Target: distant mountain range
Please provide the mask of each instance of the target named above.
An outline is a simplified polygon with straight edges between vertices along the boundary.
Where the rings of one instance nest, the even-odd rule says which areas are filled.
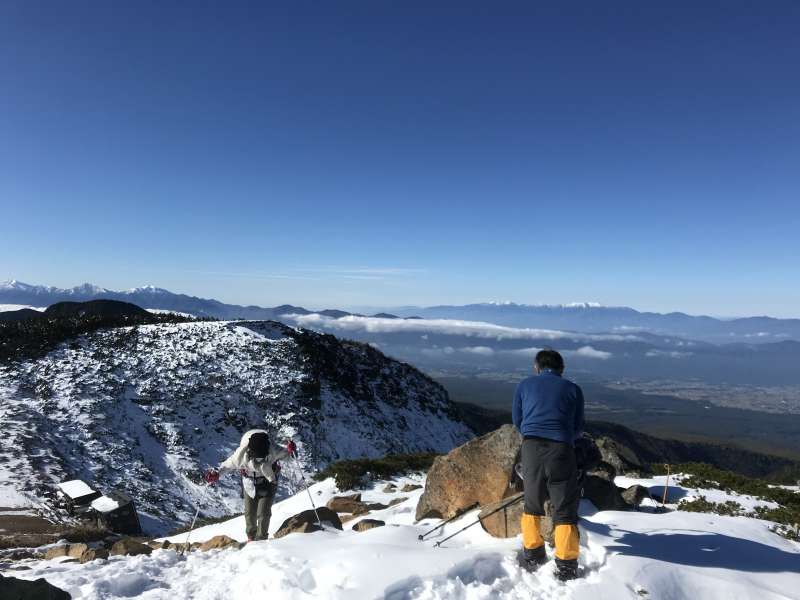
[[[694,316],[679,312],[667,313],[641,312],[629,307],[609,307],[591,303],[577,303],[561,305],[533,305],[491,302],[478,304],[391,308],[373,316],[377,318],[414,318],[480,321],[511,327],[553,329],[589,333],[627,333],[644,332],[662,336],[673,336],[716,343],[744,342],[751,344],[800,339],[800,319],[781,319],[763,316],[729,319],[721,319],[708,316]],[[68,289],[26,284],[15,280],[0,284],[0,303],[15,304],[40,307],[63,301],[83,301],[105,298],[129,302],[148,309],[166,310],[225,319],[278,319],[287,314],[304,315],[317,313],[334,319],[357,314],[346,311],[333,309],[313,311],[298,306],[284,305],[273,307],[243,306],[171,292],[162,288],[147,286],[114,292],[88,283]]]
[[[147,309],[164,310],[191,314],[197,316],[218,318],[224,320],[244,319],[255,320],[273,320],[287,314],[307,315],[316,312],[332,318],[338,318],[352,313],[336,310],[310,311],[302,307],[287,305],[273,307],[245,306],[224,303],[217,300],[201,298],[184,294],[178,294],[151,285],[120,291],[114,291],[87,283],[67,289],[40,285],[32,285],[13,280],[0,283],[0,304],[13,304],[40,307],[44,307],[58,302],[69,301],[81,302],[99,299],[110,299],[128,302]],[[398,318],[393,315],[384,313],[379,316],[385,318]]]

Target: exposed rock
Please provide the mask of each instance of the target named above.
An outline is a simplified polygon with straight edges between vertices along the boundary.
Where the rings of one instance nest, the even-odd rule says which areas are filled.
[[[97,549],[87,549],[80,557],[80,563],[87,563],[99,559],[108,559],[110,553],[105,549],[99,548]]]
[[[24,600],[71,600],[70,594],[50,584],[44,579],[38,579],[34,581],[22,580],[12,577],[6,577],[0,574],[0,587],[3,599]]]
[[[111,556],[126,555],[134,556],[143,554],[148,555],[152,553],[153,549],[147,545],[131,538],[124,538],[113,544],[110,553]]]
[[[445,456],[437,457],[428,473],[424,491],[417,506],[416,520],[430,517],[449,518],[477,504],[484,506],[501,500],[508,487],[514,464],[523,439],[512,425],[505,425],[497,430],[468,442],[456,448]]]
[[[348,522],[357,518],[362,515],[350,514],[345,514],[340,516],[340,522],[343,524]]]
[[[626,503],[637,508],[644,499],[652,498],[648,488],[640,485],[633,485],[628,488],[621,494]]]
[[[78,543],[76,544],[69,544],[68,549],[67,556],[80,559],[84,552],[89,551],[89,546],[84,543]]]
[[[510,506],[491,515],[489,513],[514,500],[522,497],[523,493],[517,493],[502,500],[484,507],[479,514],[481,524],[485,531],[494,537],[509,538],[518,536],[521,532],[521,518],[524,506],[524,501],[520,500]],[[553,546],[553,526],[551,518],[552,509],[549,500],[545,504],[545,514],[540,523],[540,532],[547,543]]]
[[[585,478],[584,487],[584,498],[589,499],[598,510],[628,510],[632,507],[623,499],[620,489],[613,482],[594,474],[590,474]]]
[[[365,505],[368,513],[368,511],[383,510],[389,507],[390,506],[385,504],[379,503],[369,503]]]
[[[60,545],[49,548],[46,552],[44,556],[45,560],[50,560],[56,558],[64,557],[68,556],[69,549],[69,545]]]
[[[609,482],[613,482],[617,474],[616,468],[609,463],[605,462],[601,462],[596,468],[587,474],[604,479]]]
[[[353,525],[352,529],[353,531],[362,532],[379,527],[385,526],[385,522],[380,520],[372,519],[363,519]]]
[[[317,520],[317,515],[313,509],[309,509],[286,519],[274,535],[274,538],[280,538],[291,533],[309,533],[320,530]],[[321,521],[330,525],[337,529],[342,530],[342,524],[336,512],[326,507],[318,507],[317,512]]]
[[[603,457],[603,461],[611,465],[615,468],[617,473],[622,474],[637,476],[649,469],[630,448],[607,436],[598,437],[595,441]]]
[[[365,511],[365,506],[362,502],[360,493],[355,494],[340,496],[335,496],[329,500],[326,506],[333,511],[340,513],[356,513]]]
[[[147,545],[154,549],[154,550],[175,548],[176,545],[167,540],[160,542],[152,540],[148,542],[147,541]]]
[[[405,493],[417,490],[418,489],[420,489],[424,486],[417,484],[412,484],[408,483],[410,484],[406,484],[402,487],[400,491],[404,493]]]
[[[220,549],[232,547],[238,548],[240,547],[239,542],[225,535],[218,535],[203,543],[199,546],[199,550],[204,551],[208,551],[214,549]]]
[[[388,507],[391,507],[406,501],[409,498],[405,497],[398,497],[393,499],[389,502]]]
[[[23,548],[3,552],[1,557],[10,560],[17,561],[35,559],[44,559],[44,554],[31,549]]]
[[[397,489],[396,485],[392,483],[389,483],[382,489],[383,493],[393,493],[397,491]]]

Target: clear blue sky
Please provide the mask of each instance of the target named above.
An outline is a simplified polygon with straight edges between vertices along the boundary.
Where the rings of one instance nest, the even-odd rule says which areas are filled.
[[[232,302],[268,305],[289,302],[312,306],[394,305],[509,300],[528,303],[586,301],[698,313],[800,315],[800,3],[795,0],[700,2],[465,2],[49,2],[5,0],[0,7],[0,277],[65,287],[88,281],[116,289],[147,284]]]

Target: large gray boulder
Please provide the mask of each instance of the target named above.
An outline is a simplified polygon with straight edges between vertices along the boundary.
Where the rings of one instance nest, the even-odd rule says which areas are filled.
[[[497,430],[463,444],[444,456],[437,457],[428,473],[424,490],[416,509],[416,520],[430,517],[449,518],[476,505],[484,506],[501,500],[507,492],[515,461],[518,455],[522,440],[521,436],[512,425],[505,425]]]

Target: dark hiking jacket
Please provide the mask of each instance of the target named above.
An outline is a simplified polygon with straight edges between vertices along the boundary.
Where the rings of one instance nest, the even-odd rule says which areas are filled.
[[[584,425],[584,400],[581,388],[553,371],[546,369],[538,375],[523,380],[516,389],[512,409],[513,423],[524,437],[538,437],[573,444],[575,439],[581,435]]]

